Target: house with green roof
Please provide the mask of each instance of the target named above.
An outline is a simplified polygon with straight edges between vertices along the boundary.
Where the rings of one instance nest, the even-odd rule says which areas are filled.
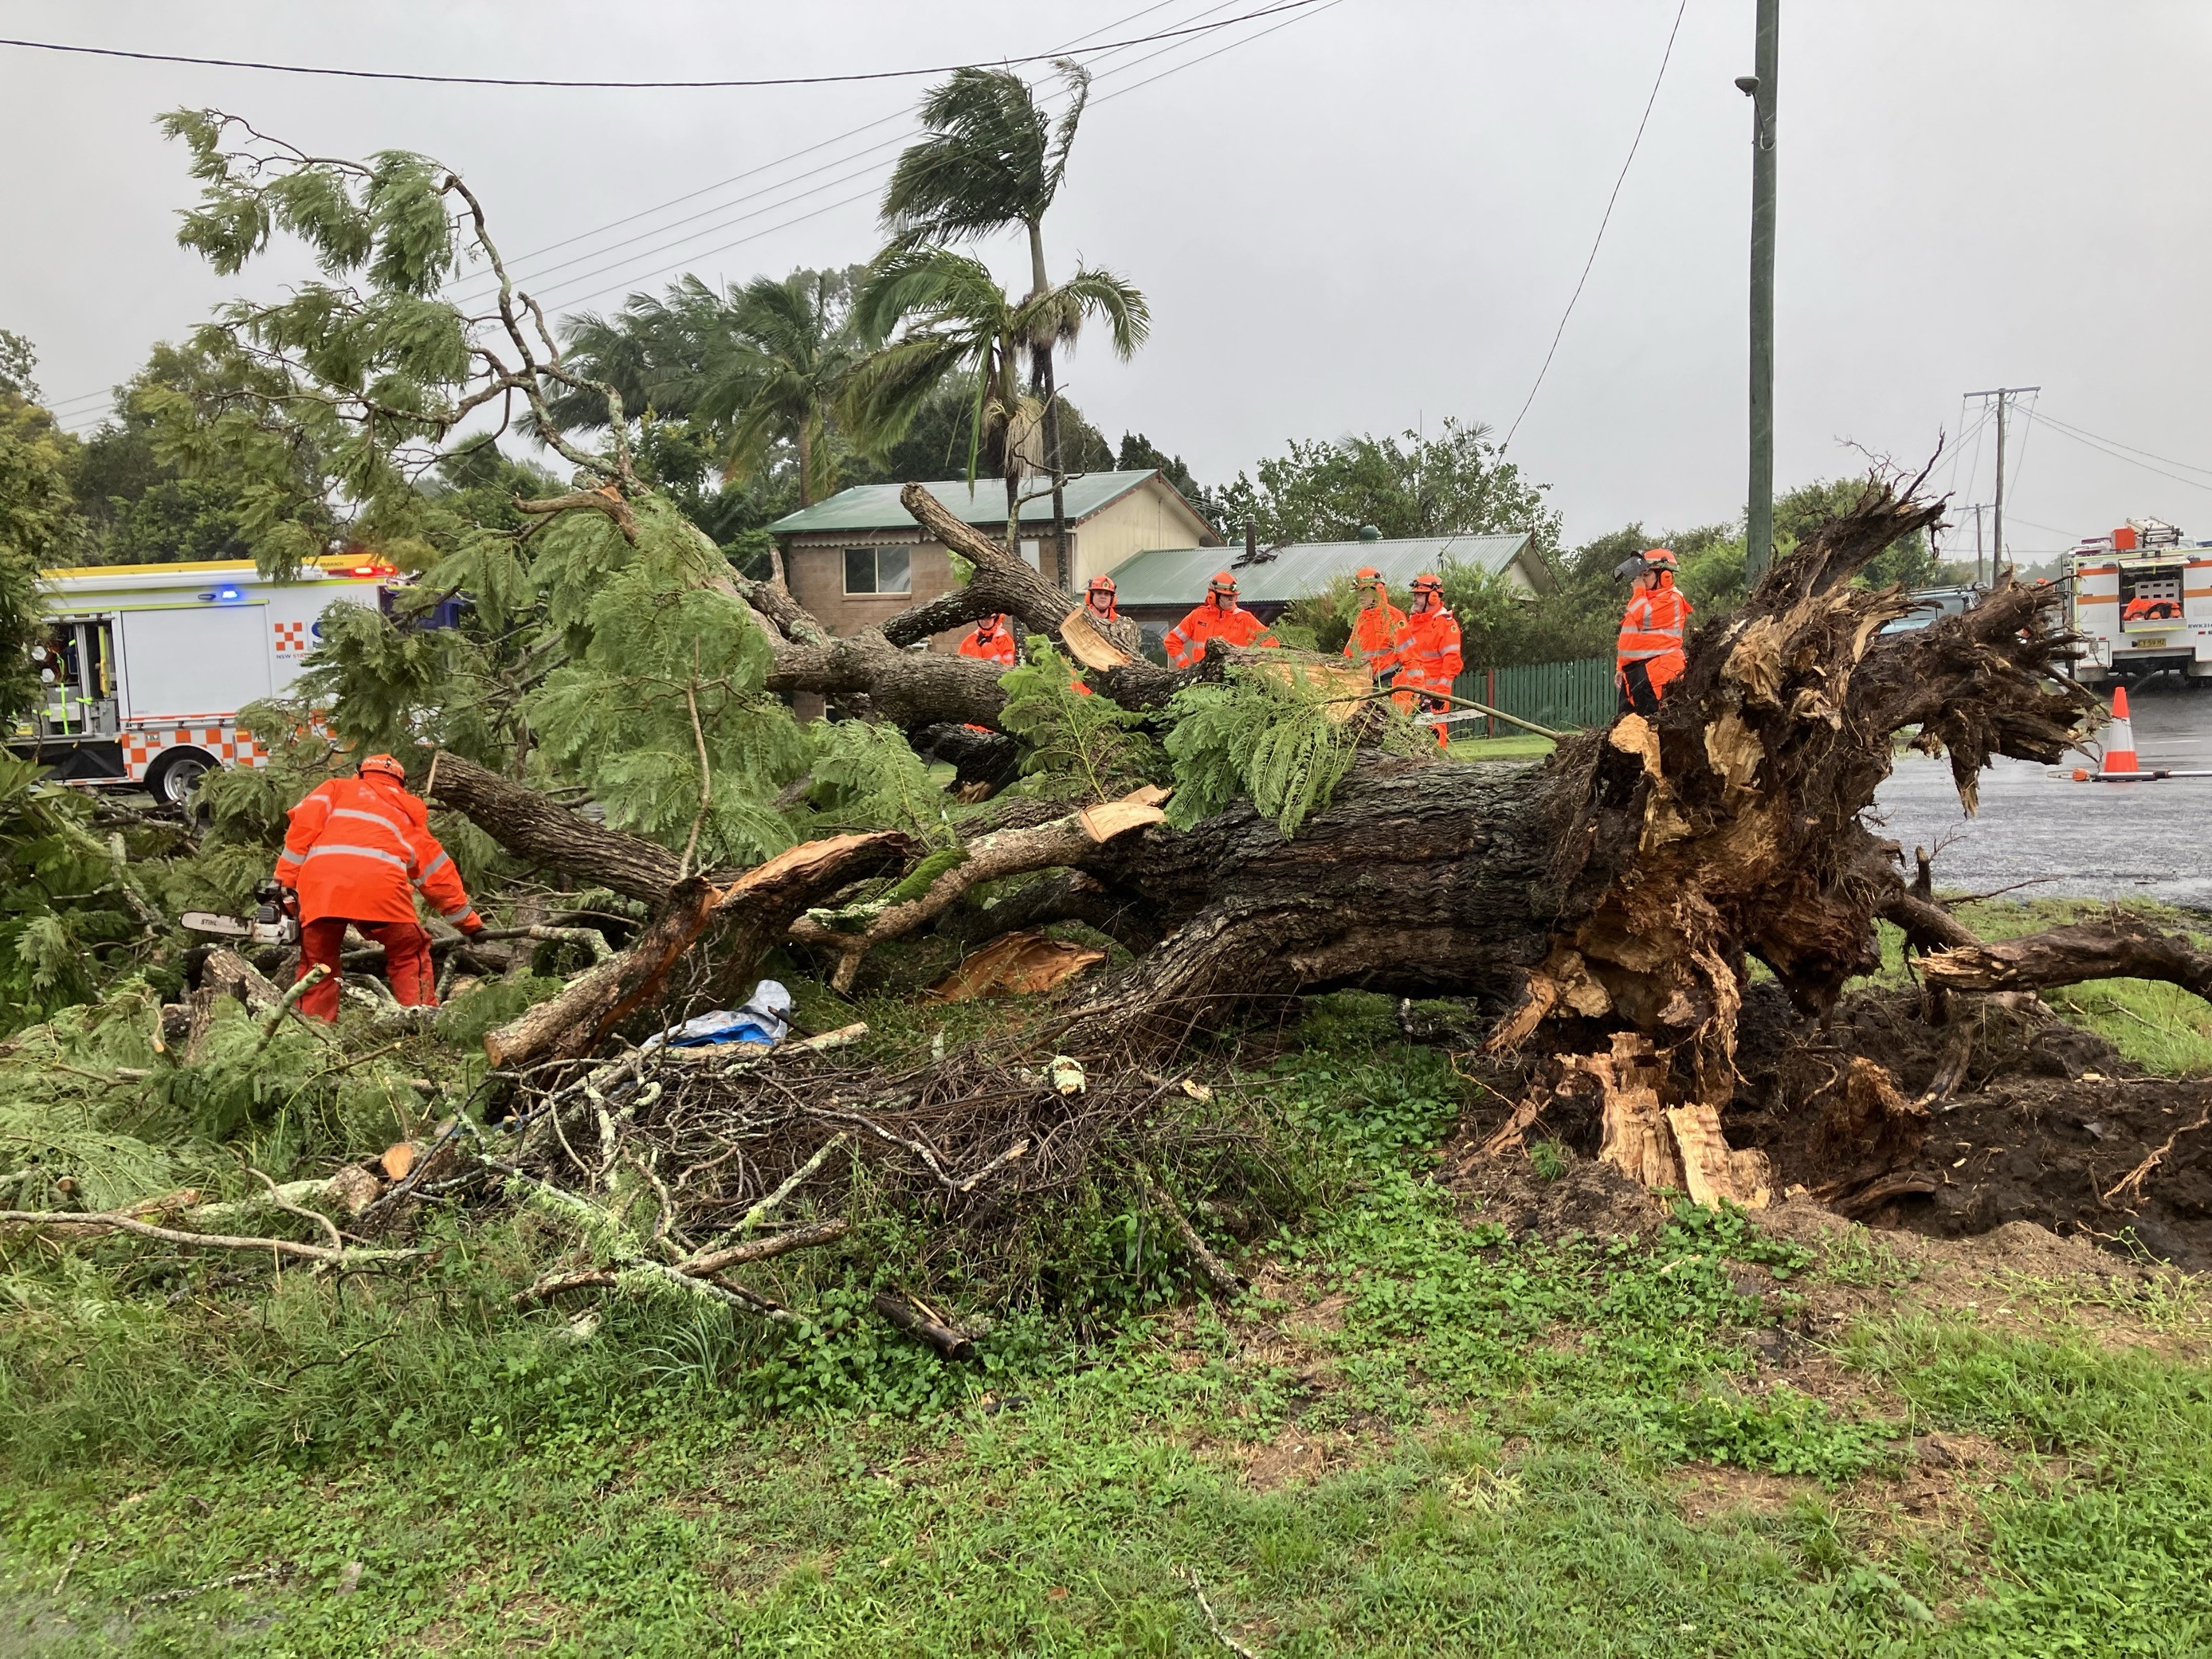
[[[1247,547],[1225,556],[1222,550],[1207,548],[1158,549],[1139,553],[1113,571],[1121,614],[1139,624],[1148,648],[1203,599],[1212,574],[1225,567],[1237,580],[1240,605],[1270,623],[1292,603],[1370,566],[1380,572],[1393,592],[1403,593],[1417,574],[1453,563],[1493,571],[1530,596],[1555,592],[1558,580],[1527,532],[1388,538],[1367,526],[1357,539]]]
[[[883,623],[908,607],[942,595],[954,586],[949,553],[928,538],[899,501],[900,483],[856,485],[768,526],[782,554],[787,580],[795,597],[834,634],[843,636]],[[1108,573],[1150,550],[1220,548],[1223,538],[1158,470],[1085,473],[1067,478],[1063,493],[1071,566],[1065,585],[1079,592],[1094,574]],[[1006,516],[1003,483],[985,477],[972,488],[963,480],[926,483],[924,487],[957,516],[997,538],[1005,536]],[[1048,492],[1024,501],[1020,513],[1021,551],[1029,562],[1051,577],[1053,507]],[[957,642],[960,629],[936,641],[943,649]]]

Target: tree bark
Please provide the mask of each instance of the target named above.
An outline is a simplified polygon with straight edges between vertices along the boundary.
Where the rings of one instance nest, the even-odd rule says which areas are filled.
[[[678,856],[655,843],[607,828],[548,799],[544,795],[448,751],[439,752],[434,804],[461,811],[510,854],[546,869],[586,874],[592,882],[628,896],[657,903],[665,899],[678,878]]]
[[[2040,989],[2119,976],[2170,982],[2212,1001],[2212,956],[2179,936],[2167,934],[2124,915],[2102,922],[2065,927],[1997,943],[1966,943],[1925,957],[1921,967],[1929,981],[1951,990],[1977,991]]]

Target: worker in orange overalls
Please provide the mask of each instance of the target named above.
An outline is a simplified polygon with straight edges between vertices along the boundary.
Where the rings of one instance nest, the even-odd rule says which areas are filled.
[[[994,614],[980,619],[969,635],[961,641],[957,648],[960,654],[981,660],[998,663],[1010,668],[1018,662],[1018,652],[1012,634],[1003,615]]]
[[[1455,617],[1443,602],[1441,579],[1433,573],[1422,573],[1412,584],[1413,605],[1392,641],[1389,667],[1395,671],[1394,699],[1401,707],[1425,714],[1441,714],[1449,708],[1448,698],[1463,665],[1462,632]],[[1448,726],[1439,720],[1432,726],[1441,748],[1448,743]]]
[[[1179,668],[1193,665],[1203,659],[1207,641],[1217,637],[1237,646],[1276,647],[1279,643],[1256,616],[1238,605],[1237,580],[1225,568],[1214,574],[1204,599],[1165,635],[1164,644],[1170,665]]]
[[[1359,606],[1342,654],[1368,668],[1381,685],[1390,684],[1395,641],[1407,620],[1406,613],[1390,604],[1384,579],[1374,567],[1365,567],[1356,572],[1354,580]]]
[[[284,848],[273,872],[301,922],[301,978],[319,964],[330,969],[327,977],[304,994],[298,1006],[304,1015],[335,1023],[340,998],[340,953],[348,924],[385,947],[386,975],[397,1001],[403,1006],[435,1006],[437,1000],[428,934],[419,923],[413,895],[419,890],[443,918],[470,935],[483,929],[451,860],[428,829],[426,804],[405,788],[404,768],[388,753],[361,761],[354,777],[327,780],[291,809]]]
[[[1617,647],[1617,678],[1621,692],[1621,708],[1650,717],[1656,714],[1667,687],[1686,667],[1685,632],[1693,607],[1675,585],[1677,562],[1672,550],[1662,547],[1649,550],[1642,556],[1641,568],[1623,617]]]

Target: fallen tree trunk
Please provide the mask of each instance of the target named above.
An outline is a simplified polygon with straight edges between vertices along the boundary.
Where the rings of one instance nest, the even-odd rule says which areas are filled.
[[[1905,885],[1894,852],[1859,819],[1892,764],[1896,733],[1950,759],[1961,800],[1973,807],[1978,773],[1997,754],[2055,763],[2095,714],[2094,702],[2058,672],[2075,644],[2049,611],[2049,589],[2002,586],[1973,611],[1907,635],[1881,631],[1910,607],[1901,592],[1853,587],[1851,577],[1881,550],[1930,523],[1939,510],[1879,483],[1764,575],[1740,611],[1697,629],[1683,674],[1654,720],[1628,715],[1527,770],[1366,757],[1292,842],[1244,805],[1181,833],[1158,824],[1052,854],[1145,922],[1162,943],[1091,991],[1056,1038],[1068,1050],[1171,1044],[1305,992],[1356,986],[1411,995],[1486,995],[1510,1008],[1496,1042],[1510,1047],[1552,1027],[1589,1050],[1614,1030],[1644,1033],[1663,1063],[1660,1106],[1720,1109],[1733,1092],[1735,1018],[1750,957],[1765,963],[1802,1011],[1825,1011],[1850,979],[1879,965],[1876,917],[1897,919],[1922,950],[1960,949],[1972,935]],[[986,666],[897,648],[891,637],[944,626],[972,607],[1008,610],[1046,634],[1066,620],[1065,598],[912,486],[902,497],[927,530],[977,565],[966,599],[924,606],[872,637],[803,646],[779,623],[776,671],[832,682],[902,724],[995,717],[995,675]],[[1239,657],[1216,647],[1200,670],[1177,674],[1093,649],[1092,684],[1124,706],[1147,709]],[[1672,1158],[1713,1164],[1717,1149],[1674,1136]],[[1697,1136],[1711,1140],[1710,1113],[1694,1117]],[[948,902],[919,921],[960,914]]]

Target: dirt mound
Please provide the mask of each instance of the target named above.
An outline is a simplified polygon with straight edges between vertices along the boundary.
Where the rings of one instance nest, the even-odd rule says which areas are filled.
[[[1978,1000],[1947,1027],[1926,1023],[1916,993],[1869,993],[1847,1000],[1822,1029],[1796,1019],[1777,993],[1747,999],[1740,1066],[1745,1080],[1727,1121],[1732,1144],[1758,1146],[1775,1159],[1778,1186],[1802,1186],[1867,1224],[1942,1237],[1970,1237],[2021,1221],[2191,1270],[2212,1270],[2212,1082],[2136,1076],[2101,1037],[2058,1021],[2038,1004]],[[1947,1071],[1960,1079],[1948,1096],[1923,1099]],[[1824,1158],[1828,1146],[1852,1148],[1853,1165]]]

